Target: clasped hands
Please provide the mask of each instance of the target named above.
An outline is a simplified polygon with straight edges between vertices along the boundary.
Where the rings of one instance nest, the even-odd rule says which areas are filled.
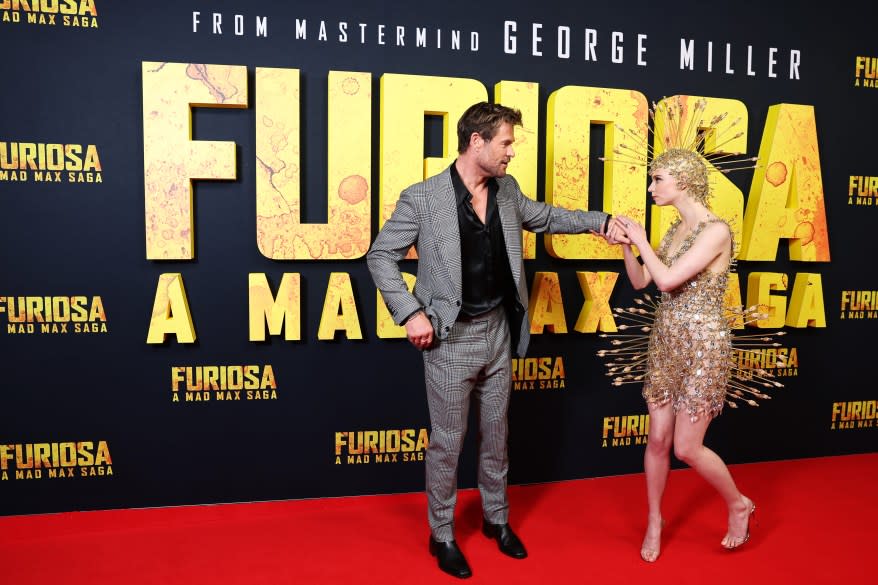
[[[634,220],[625,216],[615,216],[610,219],[606,233],[601,235],[609,244],[619,244],[634,245],[641,247],[648,244],[645,228],[641,224]]]

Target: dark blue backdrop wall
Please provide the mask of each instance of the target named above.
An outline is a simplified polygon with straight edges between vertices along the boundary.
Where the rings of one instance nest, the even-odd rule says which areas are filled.
[[[596,158],[620,142],[619,125],[646,132],[646,103],[675,95],[708,97],[709,108],[736,112],[746,133],[725,148],[760,156],[759,167],[728,176],[715,207],[734,222],[742,248],[731,298],[768,304],[773,316],[762,328],[786,333],[779,346],[740,358],[743,368],[765,367],[785,384],[758,408],[728,409],[711,427],[707,441],[731,463],[876,451],[876,390],[870,364],[878,315],[878,285],[871,257],[878,191],[878,160],[874,157],[878,62],[872,22],[858,6],[836,1],[811,12],[773,2],[723,7],[700,3],[443,2],[434,6],[411,2],[142,2],[1,0],[0,45],[3,51],[0,132],[0,353],[3,371],[0,410],[0,514],[405,492],[423,489],[423,454],[429,425],[419,355],[387,320],[365,266],[364,253],[403,187],[451,162],[456,147],[454,124],[463,107],[480,98],[520,106],[526,115],[511,171],[533,197],[563,205],[628,213],[654,224],[652,238],[668,220],[647,204],[645,171],[607,166]],[[510,416],[511,482],[525,483],[639,472],[647,422],[637,387],[613,388],[595,354],[617,323],[607,311],[634,299],[617,252],[585,240],[532,238],[527,280],[533,284],[534,335],[528,359],[518,360]],[[469,436],[461,465],[460,484],[475,484],[474,438]]]

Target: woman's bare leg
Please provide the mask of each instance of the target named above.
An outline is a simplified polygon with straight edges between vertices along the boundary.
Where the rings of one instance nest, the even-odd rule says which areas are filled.
[[[641,550],[641,557],[648,562],[653,562],[659,557],[663,522],[661,504],[670,468],[670,449],[673,441],[675,419],[673,409],[670,403],[659,406],[649,405],[650,423],[647,446],[644,458],[644,465],[647,487],[648,511],[648,524]]]
[[[702,414],[696,421],[692,421],[689,414],[682,410],[677,414],[673,439],[676,457],[694,469],[719,492],[725,501],[728,508],[728,531],[721,544],[727,548],[734,548],[746,542],[749,535],[749,518],[755,506],[752,501],[739,491],[726,465],[716,453],[703,445],[703,439],[711,420],[709,416]]]

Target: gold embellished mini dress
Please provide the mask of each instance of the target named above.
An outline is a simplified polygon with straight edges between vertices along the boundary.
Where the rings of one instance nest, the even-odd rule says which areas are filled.
[[[702,414],[712,418],[721,412],[724,404],[731,367],[731,342],[729,322],[724,306],[724,297],[730,266],[720,273],[705,269],[672,291],[662,293],[648,344],[646,375],[642,395],[650,405],[661,405],[671,402],[675,413],[684,410],[694,423]],[[657,253],[660,260],[669,267],[690,249],[698,235],[711,223],[724,221],[715,218],[701,222],[685,239],[674,255],[668,256],[671,239],[680,225],[679,221],[672,225],[664,237]]]

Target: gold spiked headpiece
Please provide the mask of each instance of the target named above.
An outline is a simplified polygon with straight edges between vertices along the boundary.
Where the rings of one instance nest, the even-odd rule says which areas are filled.
[[[653,141],[644,140],[643,134],[634,130],[617,126],[625,139],[614,149],[612,158],[601,157],[601,160],[648,167],[650,173],[659,168],[667,169],[696,201],[708,206],[709,186],[708,173],[712,171],[727,173],[731,171],[755,167],[756,157],[742,158],[737,154],[723,152],[722,146],[741,137],[745,133],[737,127],[741,122],[740,117],[725,124],[728,113],[717,114],[707,121],[703,120],[707,102],[705,98],[696,99],[690,108],[688,100],[675,96],[652,104],[648,111],[653,130]]]

